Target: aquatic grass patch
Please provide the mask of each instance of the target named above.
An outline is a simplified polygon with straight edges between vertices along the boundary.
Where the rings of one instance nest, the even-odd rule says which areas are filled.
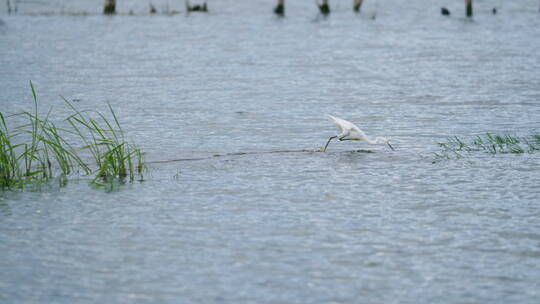
[[[30,82],[34,104],[33,112],[26,111],[8,116],[0,112],[0,189],[22,188],[30,184],[45,182],[58,177],[61,184],[65,184],[68,176],[77,173],[91,176],[91,183],[99,186],[114,182],[133,181],[137,178],[143,180],[144,163],[142,152],[133,144],[126,140],[124,134],[117,117],[111,106],[107,106],[113,119],[108,118],[99,112],[95,112],[99,119],[93,119],[77,109],[68,100],[64,100],[74,113],[65,119],[68,127],[60,128],[50,120],[51,109],[43,117],[39,115],[37,97],[32,83]],[[74,135],[82,140],[83,144],[76,147],[66,140]],[[82,155],[85,150],[91,151],[93,161],[83,159]],[[7,118],[14,118],[21,124],[11,128]]]
[[[86,174],[91,172],[88,166],[81,160],[72,146],[61,137],[59,128],[49,120],[50,110],[43,119],[38,115],[37,98],[32,82],[30,84],[34,105],[34,113],[25,111],[11,116],[13,117],[20,116],[25,123],[10,130],[5,115],[0,112],[0,188],[21,188],[27,184],[49,180],[55,176],[64,177],[71,173],[74,168],[81,168]]]
[[[67,120],[71,126],[74,132],[84,143],[83,149],[90,151],[96,165],[95,176],[92,180],[93,183],[100,185],[111,182],[114,179],[134,181],[136,177],[143,181],[144,162],[141,150],[131,143],[127,141],[118,119],[111,105],[107,104],[113,122],[100,112],[96,112],[98,118],[91,118],[87,112],[82,112],[75,108],[67,99],[63,98],[67,105],[73,110],[74,114],[68,117]]]
[[[540,151],[540,134],[534,134],[527,136],[515,136],[506,134],[502,135],[488,133],[477,136],[471,139],[466,139],[455,136],[446,138],[446,141],[437,143],[441,151],[435,153],[435,160],[452,159],[459,159],[475,153],[502,154],[515,154],[532,153]]]

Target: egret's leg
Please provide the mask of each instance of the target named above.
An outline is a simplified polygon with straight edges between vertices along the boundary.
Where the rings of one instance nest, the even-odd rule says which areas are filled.
[[[323,150],[324,153],[326,151],[327,147],[332,139],[337,138],[337,136],[333,136],[331,137],[330,137],[325,146]]]

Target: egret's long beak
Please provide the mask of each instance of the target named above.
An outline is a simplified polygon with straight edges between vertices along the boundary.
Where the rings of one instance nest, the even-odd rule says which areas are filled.
[[[388,146],[394,151],[395,150],[389,142],[387,142]]]

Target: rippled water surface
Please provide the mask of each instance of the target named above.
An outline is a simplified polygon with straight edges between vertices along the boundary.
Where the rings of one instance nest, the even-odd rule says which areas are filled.
[[[0,196],[0,303],[123,303],[128,302],[225,303],[540,303],[540,154],[503,155],[473,154],[465,159],[433,162],[438,142],[455,135],[466,138],[487,132],[527,135],[540,129],[540,15],[537,1],[475,1],[475,19],[463,19],[462,1],[439,1],[426,7],[426,1],[365,1],[362,14],[352,14],[349,1],[331,1],[333,12],[329,18],[319,17],[312,1],[287,3],[287,17],[280,19],[270,14],[274,1],[211,1],[209,14],[146,15],[147,2],[122,1],[118,17],[99,16],[100,1],[57,1],[56,5],[22,4],[18,15],[0,15],[0,106],[3,114],[32,109],[29,79],[35,83],[42,112],[52,106],[59,117],[67,111],[59,96],[74,99],[79,109],[106,109],[106,102],[112,103],[128,136],[144,150],[149,163],[145,182],[124,185],[109,193],[88,186],[88,180],[74,180],[65,187],[43,187],[41,191],[3,192]],[[358,142],[331,143],[327,153],[315,152],[337,131],[324,114],[340,116],[359,124],[368,135],[389,137],[397,151]],[[438,14],[442,4],[454,12],[449,19]],[[500,7],[497,16],[489,13],[494,5]],[[171,5],[170,9],[183,10],[183,3]],[[155,4],[162,11],[166,1]]]

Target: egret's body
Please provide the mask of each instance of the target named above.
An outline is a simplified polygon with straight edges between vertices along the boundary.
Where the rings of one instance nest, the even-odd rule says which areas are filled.
[[[326,151],[326,149],[332,139],[337,138],[341,141],[346,140],[354,140],[365,141],[370,144],[386,144],[393,150],[394,150],[387,139],[383,137],[377,137],[373,139],[368,138],[365,133],[354,124],[346,120],[329,115],[328,116],[331,121],[340,129],[341,133],[337,135],[330,137],[323,150]]]

